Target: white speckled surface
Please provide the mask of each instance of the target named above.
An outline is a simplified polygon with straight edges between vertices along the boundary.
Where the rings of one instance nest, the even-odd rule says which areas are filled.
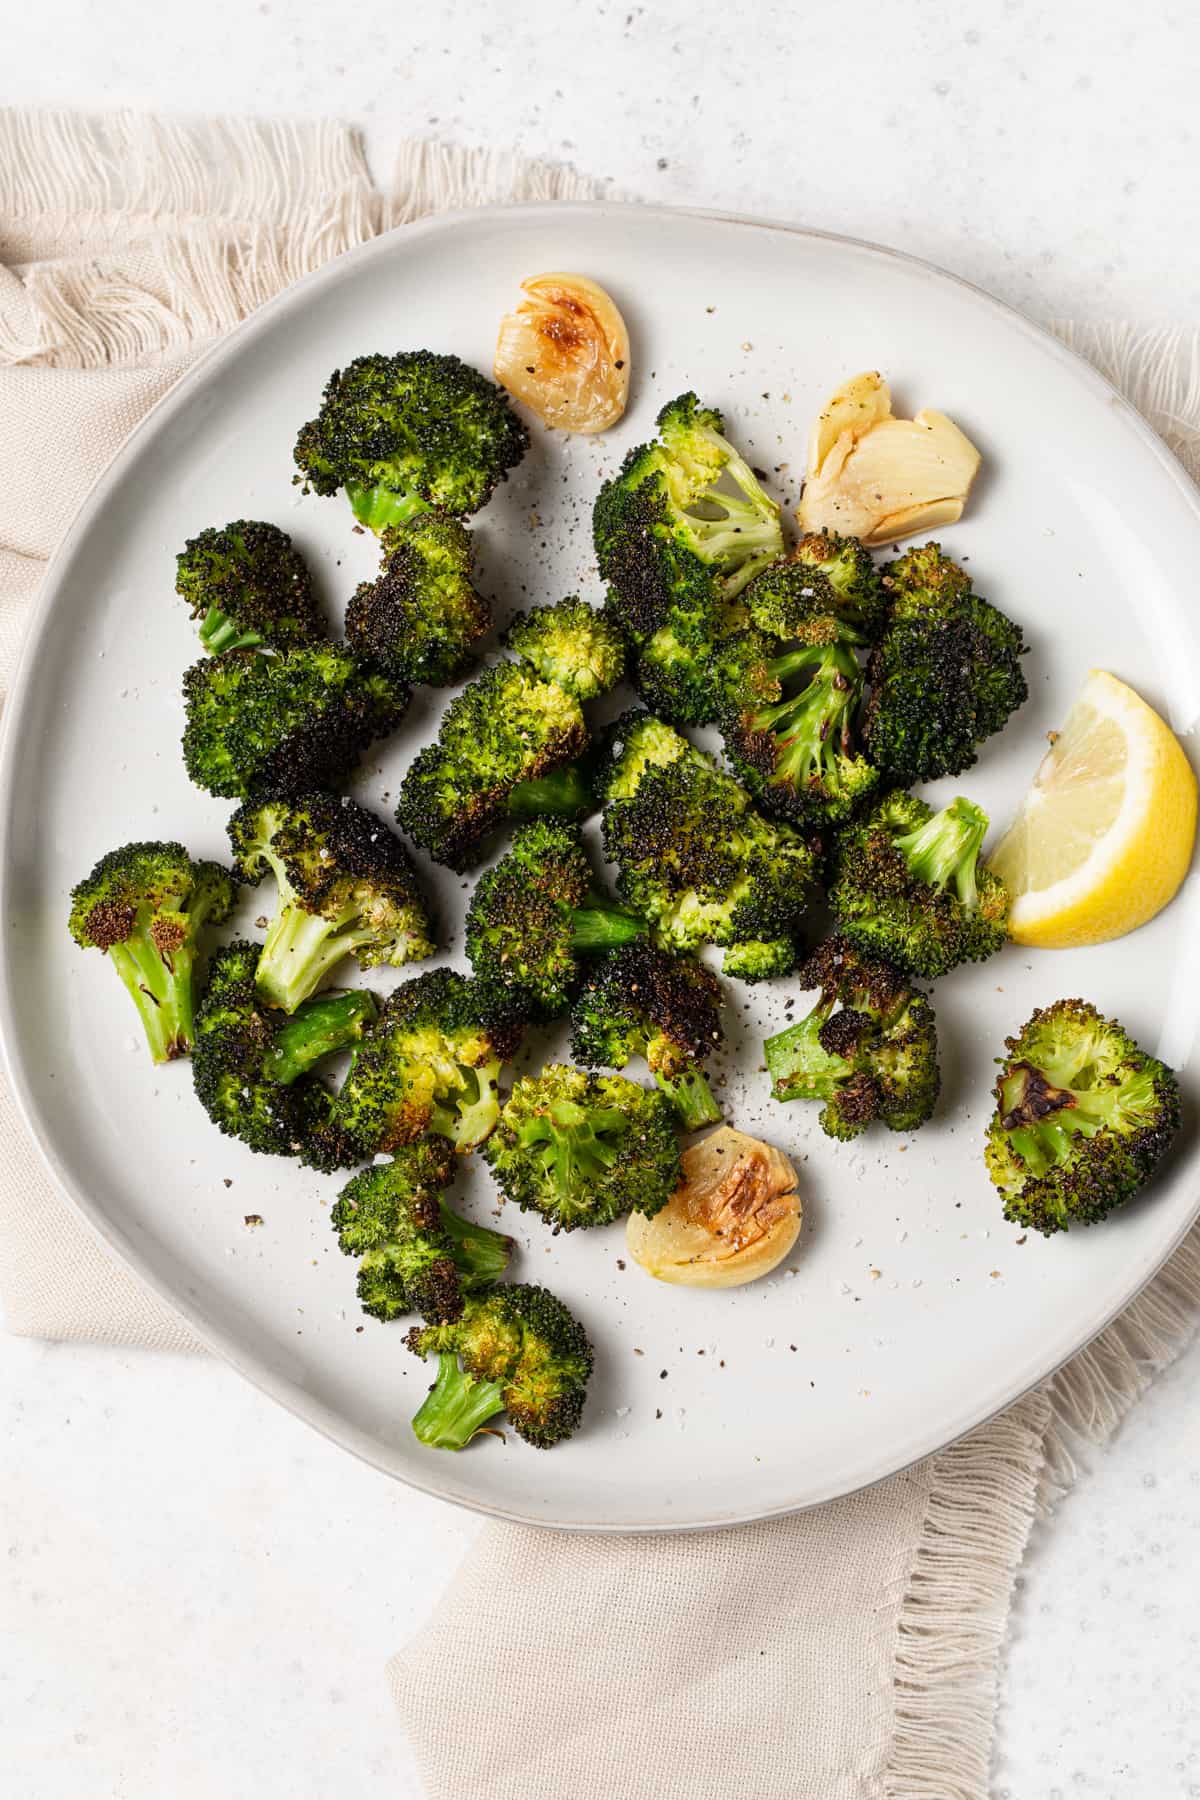
[[[360,0],[350,42],[344,8],[159,0],[152,31],[132,0],[110,0],[100,16],[75,0],[44,0],[5,19],[6,101],[340,114],[362,120],[381,174],[400,135],[421,131],[565,158],[654,199],[753,210],[889,242],[939,261],[1041,315],[1193,322],[1200,317],[1194,89],[1200,22],[1183,7],[1132,12],[1115,0],[902,5],[850,15],[844,5],[728,7],[595,5],[584,15],[551,0],[525,0],[519,11],[454,0],[412,18],[378,0]],[[6,1789],[24,1800],[251,1800],[419,1792],[382,1689],[381,1662],[434,1601],[477,1521],[390,1486],[210,1363],[83,1347],[51,1348],[0,1338],[0,1538],[0,1725]],[[1018,1603],[996,1771],[997,1800],[1072,1800],[1076,1794],[1167,1800],[1200,1794],[1200,1734],[1193,1707],[1200,1559],[1200,1349],[1157,1387],[1034,1549]]]

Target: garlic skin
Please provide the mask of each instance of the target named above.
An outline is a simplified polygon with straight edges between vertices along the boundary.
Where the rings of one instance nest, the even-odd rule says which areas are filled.
[[[832,397],[814,423],[810,436],[805,488],[796,514],[803,531],[830,531],[857,537],[873,548],[959,520],[982,457],[967,437],[944,413],[924,409],[909,421],[892,415],[890,389],[878,371],[867,371],[848,380]]]
[[[593,434],[609,428],[621,418],[627,405],[630,369],[629,335],[619,310],[605,290],[586,276],[554,271],[529,278],[520,285],[527,298],[501,320],[493,369],[495,380],[551,427],[570,432]]]
[[[628,1251],[652,1276],[667,1283],[711,1288],[741,1286],[772,1271],[792,1249],[801,1229],[802,1209],[793,1166],[777,1148],[729,1127],[721,1127],[682,1154],[684,1180],[665,1208],[652,1217],[631,1213],[626,1228]]]

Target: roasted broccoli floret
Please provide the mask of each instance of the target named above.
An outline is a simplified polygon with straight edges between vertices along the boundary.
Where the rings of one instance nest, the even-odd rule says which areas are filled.
[[[205,926],[221,924],[230,914],[235,884],[227,871],[215,862],[193,861],[182,844],[171,842],[130,843],[103,856],[72,892],[68,929],[78,946],[106,951],[137,1008],[154,1061],[161,1063],[189,1053],[193,1043],[194,987],[198,938]]]
[[[478,511],[528,448],[528,434],[502,389],[455,356],[419,351],[359,357],[329,378],[318,415],[301,429],[294,449],[299,483],[325,496],[344,488],[357,518],[376,533],[407,522],[431,508],[462,517]]]
[[[978,860],[989,819],[979,807],[960,796],[938,812],[911,795],[898,791],[886,795],[859,821],[843,830],[834,852],[834,877],[828,898],[839,928],[865,954],[882,957],[908,973],[934,980],[964,961],[985,959],[1004,947],[1010,896],[1002,880]]]
[[[745,789],[671,727],[644,713],[627,714],[610,729],[610,760],[602,777],[606,801],[603,824],[605,854],[619,868],[618,895],[650,924],[655,940],[664,948],[687,952],[707,942],[725,947],[724,971],[750,981],[785,972],[796,964],[795,934],[812,889],[815,858],[809,847],[791,826],[766,820],[755,810]]]
[[[348,1167],[361,1158],[343,1153],[326,1131],[334,1102],[331,1092],[312,1071],[324,1059],[356,1045],[377,1013],[375,998],[363,990],[306,1000],[290,1017],[261,1003],[255,984],[260,952],[257,945],[240,941],[223,949],[213,960],[206,990],[197,1012],[193,1072],[196,1095],[217,1128],[259,1153],[293,1156],[320,1170]]]
[[[664,1206],[682,1180],[681,1165],[672,1108],[665,1096],[618,1075],[598,1075],[561,1063],[548,1063],[539,1074],[518,1078],[483,1152],[504,1195],[523,1209],[539,1212],[557,1231],[603,1225],[632,1210],[651,1216]]]
[[[461,1316],[465,1294],[485,1291],[503,1278],[512,1250],[512,1239],[461,1217],[448,1206],[443,1193],[453,1179],[454,1153],[447,1140],[429,1137],[398,1150],[392,1160],[363,1170],[344,1187],[330,1214],[343,1253],[359,1258],[358,1293],[364,1312],[387,1321],[415,1311],[436,1322],[448,1322]]]
[[[548,1449],[572,1435],[579,1425],[594,1357],[585,1331],[560,1300],[543,1287],[519,1285],[501,1287],[484,1297],[467,1299],[461,1316],[451,1323],[414,1327],[407,1336],[408,1347],[423,1358],[438,1355],[438,1377],[412,1421],[415,1435],[428,1446],[459,1451],[499,1413],[507,1411],[512,1427],[528,1444]]]
[[[555,683],[544,681],[523,663],[507,661],[481,672],[445,709],[436,740],[415,757],[404,778],[396,816],[407,833],[436,860],[460,870],[478,858],[481,840],[507,817],[548,815],[577,816],[588,809],[591,794],[581,772],[568,766],[588,748],[588,732],[578,700]]]
[[[517,1012],[550,1019],[565,1011],[583,974],[582,958],[626,943],[645,932],[645,923],[599,892],[576,827],[561,821],[544,819],[530,822],[515,832],[510,851],[477,884],[466,915],[466,949],[476,976]]]
[[[611,690],[624,674],[625,646],[621,631],[611,616],[594,608],[576,596],[569,596],[555,605],[533,608],[517,616],[507,630],[507,644],[514,655],[530,666],[542,680],[555,684],[580,701],[589,701]]]
[[[870,692],[861,732],[867,755],[897,783],[906,784],[961,772],[977,760],[977,746],[1003,726],[1029,693],[1020,662],[1025,649],[1019,627],[1002,612],[970,591],[970,578],[932,543],[910,552],[891,566],[883,582],[894,598],[889,621],[867,664]]]
[[[338,963],[353,953],[361,967],[399,966],[434,955],[437,948],[430,915],[407,850],[387,826],[347,797],[315,792],[293,799],[278,795],[248,802],[230,818],[228,829],[238,877],[255,886],[270,871],[278,884],[278,901],[258,966],[257,989],[267,1003],[291,1012],[313,993]]]
[[[360,1162],[381,1153],[391,1153],[429,1132],[447,1138],[460,1153],[474,1149],[491,1131],[500,1112],[498,1085],[501,1067],[519,1045],[523,1027],[510,1015],[500,1014],[482,986],[453,971],[441,969],[417,975],[393,990],[382,1003],[378,1018],[357,1047],[331,1115],[329,1134],[335,1150],[347,1163]]]
[[[432,511],[401,527],[388,528],[383,534],[384,554],[378,577],[358,586],[347,607],[344,630],[351,647],[360,656],[408,682],[447,686],[461,678],[473,661],[473,648],[491,625],[491,608],[472,586],[473,546],[469,531],[458,519]]]
[[[627,629],[644,640],[668,622],[710,626],[722,602],[737,594],[760,568],[783,552],[778,505],[764,493],[753,471],[726,438],[723,417],[688,393],[667,404],[658,415],[659,439],[630,451],[618,475],[604,485],[595,504],[593,522],[595,547],[601,574],[610,587],[610,601]]]
[[[704,1072],[705,1060],[723,1039],[720,1015],[723,998],[719,979],[701,963],[644,943],[632,943],[605,956],[589,972],[572,1011],[572,1055],[584,1066],[623,1069],[635,1056],[644,1056],[657,1085],[672,1103],[683,1130],[694,1131],[723,1117]]]
[[[659,718],[677,725],[700,726],[717,722],[730,695],[740,687],[752,639],[758,655],[768,654],[756,633],[746,631],[746,611],[739,601],[724,603],[715,618],[703,626],[672,617],[649,638],[636,640],[631,660],[631,681],[647,709]]]
[[[930,1117],[940,1090],[934,1013],[927,998],[890,965],[861,956],[845,937],[835,936],[822,943],[795,977],[801,989],[820,989],[819,1000],[807,1016],[766,1041],[763,1049],[776,1100],[804,1099],[824,1101],[819,1122],[828,1136],[849,1141],[876,1120],[895,1131],[914,1131]]]
[[[862,675],[853,650],[847,644],[835,643],[799,647],[752,662],[745,668],[739,690],[731,694],[723,709],[722,728],[726,749],[734,770],[767,812],[801,823],[836,822],[848,817],[877,783],[878,772],[856,749],[852,728],[862,694]]]
[[[985,1154],[988,1171],[1003,1200],[1004,1218],[1045,1234],[1096,1223],[1133,1196],[1151,1178],[1180,1124],[1180,1098],[1176,1076],[1164,1063],[1145,1054],[1117,1021],[1108,1019],[1082,999],[1067,999],[1037,1010],[1016,1037],[1008,1037],[995,1092],[997,1105],[988,1129]]]
[[[264,792],[304,793],[315,788],[336,786],[356,765],[366,747],[396,729],[409,703],[409,689],[403,681],[358,660],[346,646],[331,643],[298,648],[278,657],[251,650],[232,651],[194,665],[185,672],[183,686],[186,720],[182,749],[188,775],[196,785],[214,794],[242,799]]]
[[[789,556],[772,564],[755,577],[742,598],[755,626],[777,639],[810,644],[873,642],[884,626],[889,599],[869,552],[857,539],[811,532],[800,539]]]
[[[198,620],[201,645],[210,653],[263,645],[282,651],[326,638],[325,624],[315,600],[309,570],[286,532],[263,521],[237,520],[221,528],[208,528],[187,542],[176,560],[176,592],[189,604],[193,618]]]

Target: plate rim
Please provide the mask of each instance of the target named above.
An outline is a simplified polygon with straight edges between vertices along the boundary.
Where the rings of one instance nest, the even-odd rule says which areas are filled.
[[[703,207],[677,207],[604,200],[523,202],[459,208],[393,227],[344,253],[284,289],[201,353],[191,367],[155,402],[97,477],[49,561],[29,619],[0,727],[0,917],[7,916],[11,882],[11,845],[19,726],[29,700],[38,653],[65,578],[95,519],[145,439],[189,405],[213,371],[242,352],[248,342],[321,289],[336,286],[363,262],[395,253],[401,243],[417,252],[426,238],[459,232],[499,215],[519,221],[571,215],[586,218],[635,212],[643,217],[715,223],[849,248],[915,270],[938,286],[946,282],[964,291],[978,306],[1014,326],[1119,412],[1125,424],[1190,506],[1200,535],[1200,490],[1154,428],[1103,373],[1049,329],[972,281],[931,261],[874,241],[772,218]],[[446,1492],[436,1478],[394,1469],[339,1413],[266,1364],[175,1287],[61,1163],[29,1081],[16,1039],[11,965],[7,934],[0,936],[0,1053],[22,1124],[53,1186],[95,1238],[187,1326],[205,1348],[323,1437],[393,1481],[483,1516],[551,1530],[639,1535],[717,1530],[788,1516],[870,1489],[948,1448],[1049,1381],[1127,1309],[1165,1266],[1200,1216],[1200,1192],[1179,1227],[1119,1298],[1059,1360],[996,1404],[988,1400],[944,1434],[944,1424],[907,1461],[847,1488],[836,1485],[806,1500],[680,1520],[655,1517],[642,1521],[554,1519],[471,1495]]]

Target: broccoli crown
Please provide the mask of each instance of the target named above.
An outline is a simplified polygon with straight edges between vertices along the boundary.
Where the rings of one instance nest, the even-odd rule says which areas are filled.
[[[914,1131],[931,1116],[940,1086],[934,1014],[927,998],[887,963],[861,957],[846,937],[834,936],[820,945],[796,976],[801,988],[819,990],[818,1002],[807,1016],[766,1041],[764,1050],[774,1097],[782,1101],[804,1099],[824,1101],[819,1123],[829,1136],[848,1141],[876,1120],[895,1131]]]
[[[317,1169],[348,1167],[356,1158],[343,1154],[326,1132],[334,1101],[330,1091],[312,1071],[320,1061],[357,1043],[377,1012],[374,996],[362,991],[308,1000],[290,1018],[262,1004],[255,988],[260,949],[249,942],[236,942],[214,956],[205,993],[197,1012],[193,1072],[196,1095],[216,1126],[258,1153],[296,1156]]]
[[[98,949],[108,955],[135,1004],[154,1060],[160,1063],[189,1053],[194,1036],[195,964],[199,934],[206,925],[218,925],[227,918],[233,906],[235,887],[229,872],[215,862],[193,861],[184,846],[176,842],[133,842],[104,855],[71,892],[69,932],[80,947]]]
[[[442,1194],[453,1178],[454,1153],[446,1140],[430,1137],[398,1150],[392,1161],[363,1170],[344,1187],[330,1214],[343,1253],[359,1258],[358,1293],[365,1312],[386,1321],[415,1311],[434,1321],[447,1322],[460,1317],[465,1293],[484,1291],[502,1277],[512,1250],[510,1238],[461,1218],[449,1209]]]
[[[606,777],[607,800],[603,820],[605,854],[618,868],[619,896],[650,924],[655,941],[666,948],[685,952],[707,942],[727,947],[725,970],[752,981],[795,965],[782,947],[794,936],[812,887],[815,857],[806,843],[791,826],[766,820],[755,810],[745,789],[717,766],[713,759],[661,722],[636,713],[618,721],[611,732],[612,758]],[[744,957],[740,947],[757,947]]]
[[[270,523],[238,519],[221,528],[208,528],[187,542],[176,560],[176,591],[189,605],[193,618],[200,620],[199,633],[203,647],[213,655],[229,649],[265,645],[281,651],[326,638],[325,624],[315,600],[309,571],[287,533]]]
[[[1037,1010],[1016,1037],[1008,1037],[995,1091],[997,1106],[986,1136],[985,1161],[1002,1199],[1006,1219],[1047,1234],[1097,1222],[1130,1198],[1150,1179],[1180,1124],[1180,1097],[1175,1073],[1163,1063],[1145,1054],[1117,1021],[1106,1018],[1087,1001],[1069,998]]]
[[[413,978],[394,989],[381,1006],[378,1018],[357,1047],[329,1120],[331,1144],[350,1163],[397,1150],[429,1132],[446,1137],[460,1153],[474,1149],[492,1130],[499,1112],[498,1087],[501,1066],[517,1049],[523,1030],[513,1017],[499,1013],[484,987],[455,972],[441,968]]]
[[[480,509],[528,448],[528,434],[502,389],[456,357],[421,351],[359,357],[329,378],[317,416],[300,429],[294,457],[304,487],[326,496],[344,487],[360,522],[379,532],[432,508],[463,517]]]
[[[921,800],[898,790],[884,796],[861,820],[847,827],[837,841],[829,902],[840,929],[863,953],[889,959],[905,972],[933,980],[965,961],[982,961],[1004,947],[1010,897],[1002,880],[978,860],[988,825],[987,814],[961,796],[937,813]]]
[[[702,627],[671,614],[653,635],[638,642],[632,665],[632,681],[645,706],[658,717],[673,724],[699,726],[717,722],[730,694],[740,686],[751,640],[757,648],[763,640],[745,628],[746,614],[741,602],[724,603],[714,620]]]
[[[632,1210],[651,1216],[664,1206],[683,1178],[671,1106],[663,1095],[618,1075],[597,1075],[568,1065],[550,1062],[538,1075],[524,1075],[515,1082],[496,1129],[482,1151],[506,1197],[524,1209],[539,1212],[558,1231],[606,1224]]]
[[[702,1070],[706,1058],[723,1041],[720,1014],[723,998],[719,979],[701,963],[644,943],[631,943],[609,954],[591,970],[572,1011],[572,1053],[583,1066],[623,1068],[636,1056],[644,1057],[657,1084],[674,1106],[682,1128],[692,1130],[718,1120],[721,1114]]]
[[[408,706],[409,688],[399,679],[360,661],[344,646],[331,643],[297,648],[279,657],[243,649],[195,664],[185,672],[183,686],[186,722],[183,740],[184,763],[191,781],[213,794],[242,799],[267,791],[302,793],[319,786],[334,786],[354,768],[369,743],[394,731]]]
[[[625,641],[618,624],[609,613],[593,608],[577,596],[569,596],[553,605],[532,608],[517,616],[506,633],[508,648],[544,681],[556,684],[581,702],[597,698],[615,686],[624,675]]]
[[[960,773],[976,761],[977,746],[1002,727],[1029,695],[1020,660],[1025,650],[1019,627],[1002,612],[970,591],[970,579],[931,543],[908,553],[892,566],[883,582],[894,598],[890,619],[867,664],[870,693],[862,727],[866,754],[897,782],[907,783]]]
[[[431,956],[437,950],[431,919],[408,851],[387,826],[347,797],[315,792],[292,799],[283,794],[247,802],[230,819],[228,829],[238,877],[255,885],[270,871],[278,885],[278,901],[258,970],[258,990],[269,1003],[292,1012],[345,956],[353,954],[361,967],[399,966]]]
[[[571,1436],[580,1422],[594,1357],[585,1331],[560,1300],[541,1286],[503,1286],[484,1297],[468,1299],[458,1320],[412,1329],[407,1344],[420,1357],[439,1356],[439,1376],[412,1422],[420,1441],[437,1448],[460,1449],[493,1418],[505,1410],[517,1435],[536,1447],[549,1448]]]
[[[604,485],[595,504],[593,519],[594,542],[601,575],[611,587],[610,601],[629,630],[648,637],[667,621],[669,613],[702,626],[712,620],[722,600],[736,595],[760,568],[783,552],[778,507],[762,490],[755,475],[724,435],[724,422],[718,412],[701,407],[694,394],[685,394],[664,407],[658,418],[659,439],[629,452],[618,475]]]
[[[862,694],[862,675],[852,648],[836,643],[819,646],[804,646],[750,665],[744,672],[744,687],[727,701],[721,724],[730,762],[755,798],[771,813],[800,822],[836,822],[849,816],[879,779],[876,769],[855,749],[852,726]],[[800,685],[790,694],[786,690],[795,676],[801,676]]]
[[[581,956],[628,941],[645,930],[640,921],[593,890],[593,875],[576,828],[561,820],[535,820],[517,829],[507,856],[481,877],[470,902],[466,924],[466,949],[476,976],[515,1010],[550,1019],[564,1011],[581,976]]]
[[[811,645],[873,642],[883,628],[889,600],[869,552],[857,539],[840,537],[835,534],[812,533],[802,537],[789,556],[769,565],[750,583],[743,598],[752,623],[774,638]]]
[[[589,741],[579,701],[556,684],[541,680],[526,664],[508,661],[485,670],[452,701],[443,715],[436,742],[419,752],[404,777],[397,813],[400,824],[435,860],[461,870],[477,857],[480,840],[506,817],[515,789],[557,771],[583,753]]]
[[[358,587],[346,608],[345,637],[356,654],[408,682],[447,686],[461,678],[473,661],[473,647],[490,630],[491,608],[472,586],[474,553],[470,532],[457,518],[429,511],[402,527],[389,528],[383,533],[384,555],[377,578]]]

